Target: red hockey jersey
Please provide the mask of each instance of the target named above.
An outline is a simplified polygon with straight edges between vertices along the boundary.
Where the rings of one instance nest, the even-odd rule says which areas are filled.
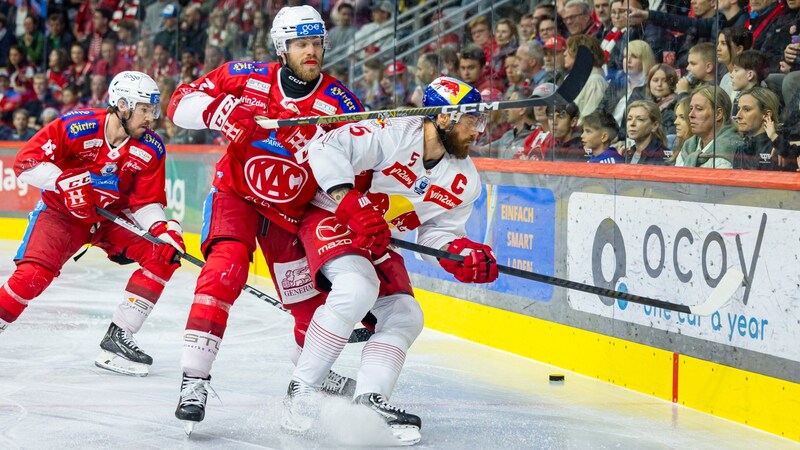
[[[53,163],[62,170],[85,167],[90,173],[93,187],[100,197],[102,206],[117,214],[128,207],[133,211],[148,204],[157,203],[166,206],[165,182],[165,160],[166,152],[164,144],[157,134],[148,130],[138,139],[127,138],[118,148],[111,149],[105,138],[105,126],[108,115],[105,109],[83,109],[69,112],[47,125],[25,144],[17,154],[14,168],[16,176],[44,162]],[[44,203],[49,207],[68,213],[62,199],[53,191],[45,190],[42,195]]]
[[[231,94],[256,110],[255,114],[271,118],[286,117],[287,110],[294,111],[294,117],[316,116],[359,112],[364,110],[357,98],[336,79],[323,73],[311,93],[300,99],[287,98],[279,77],[280,63],[228,62],[192,83],[180,85],[172,96],[168,109],[169,118],[179,126],[191,129],[207,128],[202,121],[202,113],[213,98],[221,94]],[[237,195],[255,205],[261,214],[285,229],[295,232],[306,206],[314,196],[317,186],[307,161],[307,140],[290,131],[285,142],[279,142],[274,131],[266,138],[240,144],[231,143],[222,159],[218,162],[214,185],[219,190]],[[324,131],[341,125],[323,125]]]

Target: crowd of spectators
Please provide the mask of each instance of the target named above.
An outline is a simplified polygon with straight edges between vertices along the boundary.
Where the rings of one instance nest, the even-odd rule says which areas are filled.
[[[107,83],[115,73],[130,69],[143,71],[154,77],[166,99],[180,83],[191,81],[228,60],[275,60],[269,29],[274,13],[284,5],[309,4],[319,8],[328,23],[331,48],[326,54],[326,70],[349,86],[369,109],[385,109],[421,105],[423,88],[439,75],[453,75],[477,87],[486,100],[510,100],[547,95],[566,77],[581,45],[589,48],[594,64],[587,84],[574,103],[552,107],[511,109],[491,113],[489,128],[474,146],[477,156],[514,159],[581,161],[778,170],[796,170],[800,129],[788,124],[800,124],[800,32],[797,25],[800,0],[651,0],[527,0],[496,8],[488,0],[436,1],[439,7],[426,8],[421,16],[423,33],[398,31],[399,16],[421,1],[317,0],[30,0],[0,3],[0,140],[25,140],[41,126],[75,107],[107,107]],[[220,144],[220,135],[178,129],[163,115],[156,127],[168,143]],[[469,4],[490,11],[486,16],[463,12]]]
[[[350,68],[363,63],[363,75],[357,71],[350,85],[369,108],[380,109],[421,105],[421,88],[439,74],[456,76],[478,88],[486,100],[511,100],[545,94],[562,82],[574,63],[580,45],[590,48],[594,64],[588,82],[573,104],[547,108],[511,109],[491,114],[490,127],[475,146],[474,155],[510,159],[579,161],[796,171],[800,137],[800,96],[800,31],[797,25],[800,0],[698,0],[673,2],[638,0],[544,0],[522,4],[466,19],[464,33],[455,32],[451,24],[462,19],[444,10],[430,15],[426,24],[434,39],[417,52],[407,52],[400,35],[391,43],[382,31],[392,28],[390,2],[373,3],[370,39],[347,37],[345,30],[357,29],[353,22],[358,8],[340,0],[331,12],[332,32],[344,37],[336,51],[351,54]],[[355,72],[334,68],[337,76],[346,81]],[[394,54],[382,47],[395,45]],[[603,133],[609,134],[607,142],[599,139]]]

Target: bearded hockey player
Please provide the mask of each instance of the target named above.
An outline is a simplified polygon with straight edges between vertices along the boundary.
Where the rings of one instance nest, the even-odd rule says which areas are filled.
[[[321,15],[310,6],[283,7],[274,18],[271,34],[280,62],[229,62],[191,83],[179,86],[171,100],[168,113],[173,122],[182,128],[219,130],[231,141],[224,157],[218,162],[211,192],[206,199],[202,240],[202,251],[207,260],[197,281],[194,300],[187,322],[181,363],[184,373],[176,417],[185,422],[187,434],[204,418],[211,369],[226,330],[229,311],[245,285],[250,261],[258,243],[265,255],[275,286],[284,305],[297,318],[309,318],[316,307],[324,302],[325,295],[316,290],[308,273],[302,270],[307,265],[304,251],[296,237],[301,217],[318,188],[307,162],[307,144],[328,130],[317,126],[284,128],[267,132],[257,124],[255,117],[281,118],[326,115],[363,111],[361,104],[340,82],[321,71],[324,51],[328,46],[327,33]],[[305,324],[296,319],[295,337],[299,347],[303,347]],[[331,383],[343,378],[331,374]]]
[[[341,277],[347,280],[348,292],[329,296],[325,304],[316,309],[306,334],[305,346],[292,377],[287,396],[288,407],[281,425],[293,431],[304,431],[313,424],[314,392],[319,390],[326,375],[343,348],[354,325],[369,311],[377,318],[375,333],[364,347],[353,402],[371,409],[384,418],[401,444],[412,445],[420,440],[421,419],[389,403],[389,399],[399,375],[409,348],[423,328],[423,318],[401,256],[391,249],[384,254],[376,247],[370,255],[352,245],[360,236],[338,228],[334,219],[352,228],[351,204],[375,205],[389,224],[393,237],[402,238],[410,231],[417,230],[417,243],[464,255],[462,263],[426,258],[454,275],[460,282],[485,283],[494,281],[499,274],[491,247],[466,239],[465,224],[482,189],[478,172],[468,155],[470,146],[485,126],[485,117],[479,114],[452,113],[433,116],[363,121],[335,130],[311,144],[309,154],[311,167],[320,186],[332,199],[329,205],[309,211],[300,233],[308,255],[312,274],[322,283],[336,283]],[[424,107],[479,103],[482,97],[474,88],[454,78],[440,77],[427,86],[423,99]],[[372,185],[365,194],[355,189],[356,175],[363,171],[372,172]]]
[[[87,243],[103,249],[111,261],[121,264],[136,262],[141,266],[130,278],[105,336],[100,343],[102,351],[95,361],[96,366],[124,374],[146,376],[153,359],[139,348],[133,337],[155,306],[166,284],[178,266],[176,252],[185,252],[180,224],[165,218],[165,148],[163,142],[148,126],[159,116],[160,93],[156,84],[147,74],[126,70],[113,78],[108,89],[110,106],[107,110],[95,109],[77,110],[67,113],[46,126],[24,145],[16,157],[15,171],[19,179],[42,190],[42,199],[30,215],[29,224],[15,259],[16,269],[0,290],[0,333],[19,317],[30,302],[46,289],[70,257]],[[97,215],[96,206],[127,215],[139,226],[169,244],[155,245]]]

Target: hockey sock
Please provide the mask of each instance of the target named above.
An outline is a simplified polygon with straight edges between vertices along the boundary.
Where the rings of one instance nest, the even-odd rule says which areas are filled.
[[[124,293],[124,298],[122,302],[115,311],[112,321],[117,325],[133,333],[137,333],[140,330],[143,323],[152,311],[165,286],[166,281],[145,269],[138,269],[130,278]]]
[[[402,369],[406,355],[404,339],[396,335],[378,332],[369,340],[362,351],[360,368],[357,377],[355,397],[365,393],[379,393],[389,398]]]
[[[376,300],[379,286],[378,278],[370,261],[363,257],[355,255],[345,255],[325,263],[322,269],[323,273],[331,282],[332,289],[326,300],[326,304],[317,308],[306,333],[303,349],[292,378],[313,387],[319,388],[328,372],[344,347],[356,323],[361,320]]]
[[[366,393],[380,393],[388,398],[391,394],[403,366],[406,355],[408,349],[423,329],[423,315],[418,303],[412,296],[401,293],[379,298],[371,311],[377,319],[376,334],[372,336],[362,351],[361,367],[357,376],[356,396]]]
[[[230,308],[243,289],[247,279],[250,255],[245,245],[237,241],[230,240],[215,243],[198,278],[194,299],[187,322],[183,340],[183,349],[181,363],[184,371],[188,376],[206,378],[209,374],[226,329]]]
[[[196,294],[190,312],[185,332],[183,336],[183,348],[181,362],[184,371],[188,376],[206,378],[209,374],[218,351],[225,331],[229,314],[230,304],[210,296],[202,294]]]
[[[293,378],[313,387],[319,388],[328,372],[346,344],[354,324],[344,320],[331,311],[327,304],[317,309],[306,334],[305,344],[298,360],[297,365],[293,373]]]
[[[19,265],[6,283],[0,289],[0,328],[4,329],[19,317],[32,299],[40,295],[52,281],[54,276],[53,272],[36,263],[24,263]]]

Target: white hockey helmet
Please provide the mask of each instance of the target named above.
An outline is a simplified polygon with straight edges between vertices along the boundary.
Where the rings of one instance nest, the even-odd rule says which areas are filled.
[[[109,102],[110,106],[118,107],[118,103],[120,99],[124,99],[129,109],[133,111],[138,103],[152,104],[156,105],[154,115],[157,120],[160,115],[160,91],[156,83],[151,77],[144,73],[136,71],[123,71],[115,76],[112,80],[108,88]]]
[[[318,36],[322,37],[324,49],[330,49],[330,44],[324,22],[318,11],[311,6],[307,5],[292,7],[283,7],[277,14],[274,19],[270,33],[277,53],[280,54],[288,52],[288,41],[297,38]]]

